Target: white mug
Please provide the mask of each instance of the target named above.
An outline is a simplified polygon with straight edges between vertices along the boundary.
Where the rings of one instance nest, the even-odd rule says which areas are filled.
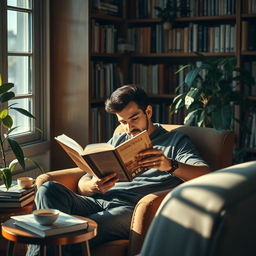
[[[21,189],[28,188],[32,187],[34,183],[34,179],[31,177],[21,177],[17,178],[17,183],[18,185]]]

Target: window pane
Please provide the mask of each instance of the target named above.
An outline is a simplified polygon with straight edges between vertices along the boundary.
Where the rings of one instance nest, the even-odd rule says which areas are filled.
[[[32,119],[27,117],[16,111],[12,110],[10,110],[10,115],[12,116],[13,120],[13,127],[18,127],[10,134],[14,135],[30,132],[34,129],[33,121]],[[31,113],[32,113],[32,103],[31,99],[16,99],[14,100],[10,100],[9,103],[10,105],[14,103],[18,103],[12,107],[17,107],[25,109]]]
[[[8,16],[8,51],[21,52],[30,52],[31,50],[31,34],[32,28],[31,30],[30,14],[28,13],[20,12],[9,10],[7,14]]]
[[[27,8],[31,8],[32,4],[32,0],[8,0],[7,3],[7,5],[17,7]]]
[[[9,56],[8,59],[8,81],[14,83],[14,87],[13,91],[14,91],[16,95],[21,94],[28,94],[32,92],[32,88],[31,90],[32,84],[32,69],[31,60],[30,62],[31,57],[25,56]]]

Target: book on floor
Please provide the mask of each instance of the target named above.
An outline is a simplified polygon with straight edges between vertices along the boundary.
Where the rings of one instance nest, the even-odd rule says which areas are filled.
[[[90,174],[99,178],[101,178],[111,173],[116,172],[118,177],[120,181],[130,181],[144,172],[149,168],[141,168],[138,164],[138,160],[136,156],[139,152],[149,148],[152,148],[152,144],[147,131],[146,130],[128,140],[116,147],[114,147],[107,143],[101,143],[91,144],[87,145],[84,149],[74,140],[64,134],[54,137],[64,150],[71,158],[77,165],[81,169]]]
[[[37,222],[32,214],[21,215],[15,216],[11,216],[12,219],[14,219],[16,225],[41,237],[43,237],[55,235],[72,232],[82,230],[86,231],[88,228],[88,221],[77,217],[61,212],[60,211],[59,216],[55,222],[51,225],[50,226],[46,226],[42,225]]]

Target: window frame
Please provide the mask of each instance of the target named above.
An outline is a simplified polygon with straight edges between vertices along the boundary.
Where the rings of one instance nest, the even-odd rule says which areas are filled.
[[[32,51],[29,52],[32,53],[32,79],[31,97],[25,97],[32,99],[32,105],[33,114],[36,118],[34,126],[41,129],[42,133],[36,129],[31,132],[20,134],[12,136],[22,145],[30,145],[47,140],[49,136],[46,131],[49,126],[49,118],[46,116],[47,112],[47,102],[49,102],[48,83],[49,85],[49,1],[40,1],[32,0]],[[19,53],[12,52],[8,53],[8,42],[7,19],[7,14],[8,10],[20,11],[24,10],[27,12],[26,8],[14,7],[7,7],[7,0],[0,0],[0,46],[0,70],[3,82],[8,82],[8,56],[19,56]],[[21,56],[29,56],[30,54],[25,53]],[[22,95],[14,98],[22,98]],[[24,95],[29,95],[29,93]]]

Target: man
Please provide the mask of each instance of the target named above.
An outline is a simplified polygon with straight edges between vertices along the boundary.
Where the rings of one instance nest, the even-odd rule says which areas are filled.
[[[67,213],[83,216],[93,219],[98,223],[98,235],[90,241],[91,246],[96,246],[108,241],[120,239],[127,239],[129,235],[130,222],[135,205],[141,198],[147,194],[162,190],[174,188],[185,180],[191,179],[207,173],[210,171],[207,165],[201,158],[187,136],[178,131],[167,132],[158,124],[153,124],[152,119],[152,107],[150,106],[148,97],[144,91],[136,86],[128,85],[116,89],[105,103],[105,107],[106,111],[116,115],[119,122],[124,127],[125,133],[113,136],[109,143],[116,146],[134,136],[144,130],[148,131],[153,145],[153,149],[149,149],[139,153],[138,158],[140,159],[139,164],[143,167],[151,168],[140,176],[135,178],[132,182],[118,182],[115,172],[101,179],[87,175],[87,174],[80,179],[78,186],[79,195],[72,192],[57,182],[47,182],[40,187],[37,193],[35,201],[37,208],[55,208]],[[31,248],[30,255],[34,255]]]

